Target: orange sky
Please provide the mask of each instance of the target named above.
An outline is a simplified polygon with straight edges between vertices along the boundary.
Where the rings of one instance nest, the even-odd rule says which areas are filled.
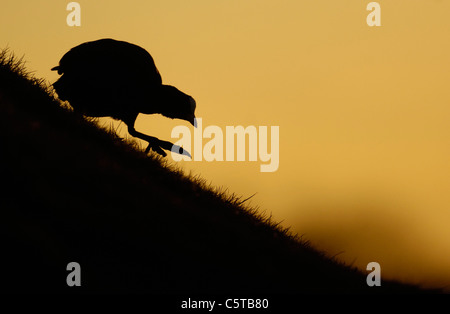
[[[66,23],[66,2],[58,0],[34,1],[3,1],[0,13],[0,47],[8,46],[18,55],[24,55],[29,69],[52,82],[59,76],[50,70],[68,49],[83,42],[106,37],[129,41],[145,48],[152,54],[166,84],[171,84],[193,96],[197,102],[197,116],[202,117],[204,127],[215,124],[224,130],[226,125],[280,126],[280,166],[275,173],[260,173],[260,162],[179,162],[181,167],[239,195],[249,196],[257,192],[250,202],[266,211],[320,248],[345,260],[363,268],[371,261],[380,262],[383,276],[431,284],[450,285],[450,168],[449,164],[450,72],[450,18],[450,1],[408,0],[380,1],[382,26],[371,28],[366,23],[368,0],[272,1],[262,0],[120,1],[114,0],[80,1],[82,27],[69,27]],[[187,123],[155,116],[139,116],[137,130],[169,140],[172,128]],[[125,136],[126,130],[123,124],[116,124]],[[102,119],[107,126],[112,120]]]

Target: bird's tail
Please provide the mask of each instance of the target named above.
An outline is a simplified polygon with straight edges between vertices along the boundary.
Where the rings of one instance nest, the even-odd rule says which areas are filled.
[[[62,74],[62,72],[60,68],[60,66],[56,66],[52,68],[51,71],[58,71],[58,74]]]

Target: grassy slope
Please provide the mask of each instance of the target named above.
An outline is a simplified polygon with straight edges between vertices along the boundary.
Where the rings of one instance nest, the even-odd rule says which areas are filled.
[[[122,292],[184,293],[295,292],[422,292],[417,287],[384,281],[379,289],[366,286],[366,274],[333,261],[281,229],[276,224],[239,204],[240,200],[213,191],[197,180],[186,177],[167,167],[156,157],[146,156],[132,145],[99,128],[94,124],[62,107],[42,81],[32,78],[18,61],[3,53],[0,57],[0,176],[2,183],[0,194],[1,219],[0,223],[2,288],[7,290],[54,291],[65,292],[72,291],[66,285],[66,264],[74,260],[82,265],[82,287],[76,291],[93,292]]]

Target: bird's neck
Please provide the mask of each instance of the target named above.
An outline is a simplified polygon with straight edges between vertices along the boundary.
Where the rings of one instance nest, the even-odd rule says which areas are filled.
[[[141,102],[138,104],[138,109],[140,113],[147,114],[160,114],[164,115],[165,111],[164,100],[163,93],[160,88],[153,88],[149,90],[148,89],[148,93],[146,97],[145,96],[146,100],[145,102]],[[143,98],[139,97],[137,98],[141,99]]]

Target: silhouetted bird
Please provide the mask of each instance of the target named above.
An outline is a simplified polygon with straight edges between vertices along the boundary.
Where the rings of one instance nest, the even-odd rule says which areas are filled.
[[[87,42],[73,48],[64,55],[57,66],[51,70],[57,70],[59,74],[63,74],[53,85],[60,99],[68,101],[75,111],[87,116],[98,117],[109,116],[123,121],[127,125],[129,134],[149,142],[146,153],[151,149],[166,157],[166,153],[162,149],[171,150],[173,144],[136,131],[134,127],[135,121],[139,113],[150,114],[158,113],[170,118],[176,118],[186,120],[196,127],[195,113],[196,101],[190,96],[169,85],[163,85],[161,76],[155,65],[153,58],[146,50],[138,46],[127,42],[110,39],[102,39],[97,41]],[[180,147],[176,146],[174,150],[183,154],[191,155]]]

